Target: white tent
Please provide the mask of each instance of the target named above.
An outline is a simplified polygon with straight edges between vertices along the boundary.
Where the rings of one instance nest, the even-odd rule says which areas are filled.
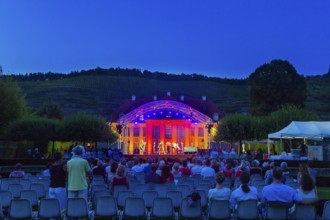
[[[300,138],[321,138],[330,137],[330,121],[293,121],[286,127],[279,131],[274,133],[268,134],[268,139],[279,139]],[[269,144],[268,145],[268,154],[270,153]]]

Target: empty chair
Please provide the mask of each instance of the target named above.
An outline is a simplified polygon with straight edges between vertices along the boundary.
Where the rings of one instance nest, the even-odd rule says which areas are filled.
[[[168,191],[166,194],[166,197],[170,198],[172,201],[172,203],[174,210],[178,212],[180,210],[182,199],[182,193],[181,191],[173,190],[172,191]]]
[[[158,192],[159,197],[165,197],[167,192],[168,190],[169,192],[169,185],[163,184],[155,184],[154,186],[154,190]]]
[[[33,209],[34,210],[36,210],[38,206],[38,202],[39,200],[37,194],[38,193],[34,190],[22,190],[20,194],[20,198],[23,199],[28,199],[30,202]]]
[[[305,205],[301,204],[296,204],[294,213],[293,218],[297,220],[315,220],[317,216],[316,209],[314,204],[309,204]]]
[[[202,203],[198,202],[193,205],[190,205],[189,198],[186,198],[182,199],[180,211],[180,218],[187,219],[198,219],[202,217],[202,211],[201,204]]]
[[[38,215],[38,219],[54,219],[61,218],[61,212],[59,200],[55,198],[45,198],[40,200]]]
[[[147,190],[149,191],[145,191],[142,193],[142,197],[144,200],[145,206],[148,211],[150,211],[153,205],[153,200],[158,197],[158,192],[153,190]]]
[[[246,200],[242,201],[239,201],[237,205],[237,209],[236,213],[237,219],[259,219],[259,217],[257,205],[258,200]]]
[[[196,190],[200,190],[204,191],[207,196],[208,196],[208,193],[210,188],[208,184],[199,184],[198,186],[197,184]]]
[[[174,212],[172,200],[171,198],[162,197],[158,197],[153,200],[153,203],[151,217],[162,219],[163,218],[168,218],[173,219],[174,215]]]
[[[88,216],[88,208],[86,200],[83,198],[69,198],[67,202],[67,210],[66,214],[68,218],[87,218]]]
[[[110,196],[101,196],[96,199],[95,210],[95,217],[116,217],[117,215],[117,205],[114,197]]]
[[[17,183],[12,183],[14,184],[9,184],[8,186],[8,190],[12,193],[13,197],[14,198],[18,198],[20,197],[20,193],[23,189],[23,186],[21,184]]]
[[[25,199],[12,199],[10,205],[8,215],[9,218],[16,219],[32,219],[32,208],[29,200]]]
[[[322,219],[323,220],[330,220],[330,201],[326,201],[323,208]]]
[[[105,185],[105,180],[103,179],[93,179],[92,184],[93,185]]]
[[[266,214],[266,219],[270,219],[268,220],[275,219],[287,219],[288,217],[288,207],[289,209],[292,205],[291,203],[275,202],[269,202],[267,203]]]
[[[30,189],[31,181],[28,179],[20,179],[19,183],[23,186],[23,190],[27,190]]]
[[[100,190],[107,190],[109,189],[105,186],[107,185],[101,184],[103,185],[92,185],[91,188],[91,195],[93,195],[95,191]]]
[[[36,183],[40,183],[44,185],[44,190],[47,192],[49,190],[50,184],[50,179],[46,178],[41,178],[43,179],[38,179],[38,182]]]
[[[0,206],[1,204],[0,209],[1,207],[4,208],[8,208],[10,206],[10,202],[13,198],[12,193],[8,190],[0,190],[0,196],[1,200],[0,201]]]
[[[28,179],[30,180],[31,184],[34,183],[38,183],[39,177],[37,176],[29,176]]]
[[[143,198],[133,197],[127,197],[125,201],[124,211],[123,213],[123,217],[134,218],[146,218],[145,205]]]
[[[133,191],[120,191],[119,193],[118,191],[117,203],[118,209],[123,210],[125,205],[126,198],[131,197],[135,196],[134,195]]]
[[[1,190],[8,190],[8,185],[10,184],[14,184],[19,183],[20,178],[10,178],[12,179],[7,178],[3,178],[2,180],[1,178]]]
[[[182,196],[183,198],[188,196],[190,193],[191,192],[190,187],[189,185],[183,185],[179,184],[178,186],[177,184],[176,190],[180,191],[182,192]]]
[[[251,181],[251,186],[253,186],[257,188],[259,185],[265,185],[265,180],[261,179],[254,179],[252,180]]]
[[[92,195],[92,204],[95,208],[97,198],[99,197],[106,196],[110,196],[111,194],[109,190],[98,190],[93,192],[95,193]]]
[[[230,212],[229,201],[227,200],[211,200],[210,203],[208,217],[208,219],[230,219]]]
[[[134,186],[133,193],[134,191],[134,196],[141,197],[142,197],[142,193],[145,191],[147,191],[151,189],[151,188],[149,184],[137,184]]]
[[[39,199],[47,197],[46,196],[46,191],[43,184],[41,183],[33,183],[30,185],[30,189],[33,190],[35,190],[37,193],[37,195]]]
[[[118,192],[123,191],[128,191],[127,186],[125,185],[117,185],[113,187],[112,194],[114,198],[118,198]]]
[[[184,179],[178,184],[183,185],[188,185],[190,187],[190,191],[194,189],[195,188],[195,184],[193,180],[187,178],[185,179]]]

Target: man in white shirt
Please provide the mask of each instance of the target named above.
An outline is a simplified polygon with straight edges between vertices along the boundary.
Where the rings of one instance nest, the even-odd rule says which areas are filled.
[[[191,174],[194,175],[201,175],[202,167],[202,163],[200,159],[195,159],[195,161],[194,165],[191,169]]]

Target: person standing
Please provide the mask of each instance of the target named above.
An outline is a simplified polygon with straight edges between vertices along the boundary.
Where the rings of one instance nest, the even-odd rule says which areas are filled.
[[[79,145],[75,146],[72,151],[73,155],[71,159],[67,162],[68,182],[68,198],[76,198],[78,197],[83,198],[88,199],[88,185],[87,178],[91,178],[91,169],[87,160],[83,158],[84,148],[83,146]]]
[[[55,161],[53,165],[49,168],[50,178],[49,198],[56,198],[59,200],[61,211],[65,210],[67,205],[67,200],[66,185],[65,187],[66,182],[66,178],[67,174],[66,170],[67,170],[66,164],[63,163],[62,158],[62,154],[59,152],[55,152],[53,157]]]

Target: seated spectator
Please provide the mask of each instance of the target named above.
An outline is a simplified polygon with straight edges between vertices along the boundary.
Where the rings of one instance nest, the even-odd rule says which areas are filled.
[[[50,170],[49,170],[52,165],[52,163],[48,163],[45,170],[42,171],[42,176],[46,177],[50,177]]]
[[[140,162],[138,158],[134,158],[133,160],[134,162],[134,166],[132,168],[133,171],[135,171],[135,173],[142,173],[144,171],[144,167],[141,166],[141,160]]]
[[[251,163],[250,173],[251,175],[253,174],[257,174],[262,175],[262,170],[259,166],[259,161],[257,160],[253,160]]]
[[[225,187],[222,185],[225,180],[225,176],[223,173],[219,172],[216,175],[215,179],[216,187],[212,189],[209,190],[208,195],[209,200],[228,200],[230,199],[231,191],[229,188]]]
[[[284,176],[289,176],[289,172],[287,164],[288,163],[284,161],[282,162],[281,162],[280,166],[282,170],[282,172]]]
[[[248,185],[250,180],[250,176],[249,173],[245,172],[241,172],[243,173],[240,176],[241,186],[232,192],[230,199],[230,203],[232,208],[236,208],[236,206],[239,201],[248,200],[258,200],[258,193],[256,188]]]
[[[108,183],[112,183],[111,182],[113,178],[116,174],[118,168],[118,164],[115,160],[111,165],[110,167],[110,171],[107,173],[107,177]]]
[[[174,182],[174,177],[170,170],[170,169],[168,165],[164,165],[162,168],[162,170],[160,178],[160,183]]]
[[[10,173],[9,178],[23,178],[25,177],[25,173],[22,169],[22,165],[21,163],[17,163],[15,166],[15,170]]]
[[[302,201],[305,202],[313,202],[319,199],[318,198],[318,197],[313,180],[311,176],[307,174],[302,174],[300,182],[300,187],[301,188],[297,189],[298,194],[302,197]]]
[[[151,164],[151,172],[147,174],[146,173],[145,179],[145,183],[150,183],[159,184],[160,182],[160,177],[156,172],[158,168],[158,165],[156,163],[152,163],[154,164]]]
[[[103,166],[103,161],[101,160],[97,160],[96,164],[97,165],[93,167],[92,172],[93,176],[101,176],[105,179],[103,180],[106,180],[105,169]]]
[[[272,184],[269,185],[264,187],[262,193],[261,201],[261,205],[264,209],[266,207],[267,203],[271,202],[275,202],[292,203],[299,203],[302,201],[302,197],[296,192],[296,190],[291,187],[287,185],[283,184],[281,180],[283,175],[282,172],[281,168],[275,166],[273,169],[273,180]]]
[[[129,181],[127,177],[125,175],[126,171],[125,173],[125,167],[121,165],[120,165],[117,170],[117,175],[113,177],[111,182],[110,185],[111,190],[113,191],[114,187],[114,186],[119,185],[126,185],[128,190],[129,188]]]
[[[212,159],[211,164],[211,169],[212,167],[215,171],[215,173],[219,172],[220,168],[220,166],[217,160],[216,159]]]
[[[182,175],[182,173],[183,172],[179,171],[180,165],[178,162],[175,162],[173,166],[173,169],[172,173],[174,177],[174,178],[179,177],[183,176]]]
[[[201,173],[202,178],[209,177],[215,177],[215,173],[214,169],[210,167],[211,165],[211,163],[209,159],[208,158],[205,162],[205,167],[202,168]]]
[[[130,161],[127,162],[127,166],[126,175],[128,177],[135,177],[136,175],[135,176],[136,172],[131,168],[134,166],[134,162],[130,160]],[[121,164],[121,165],[125,166],[122,164]]]
[[[189,176],[191,175],[191,171],[187,166],[187,162],[188,161],[184,160],[182,162],[182,166],[183,167],[179,168],[179,170],[182,174],[182,176]]]
[[[191,169],[191,175],[201,175],[202,166],[202,162],[201,160],[196,158],[195,161],[194,165]]]

